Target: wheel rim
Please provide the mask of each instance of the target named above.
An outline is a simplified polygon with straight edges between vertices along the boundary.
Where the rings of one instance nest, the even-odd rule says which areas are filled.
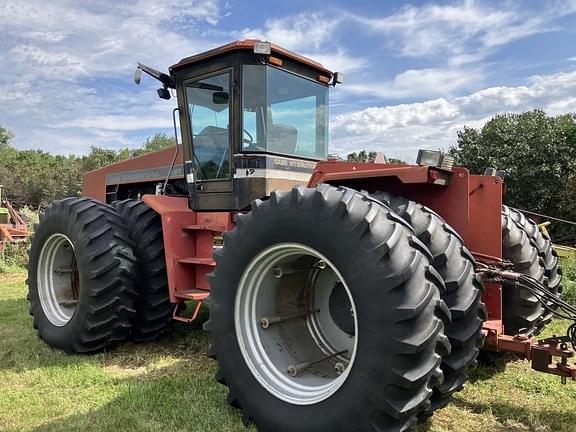
[[[43,311],[50,322],[54,325],[60,327],[66,325],[72,318],[76,310],[78,299],[78,293],[79,273],[73,244],[66,235],[58,233],[50,236],[42,247],[38,263],[37,276],[38,294]]]
[[[314,249],[298,243],[282,243],[267,248],[258,254],[249,264],[242,276],[235,299],[235,326],[237,339],[245,362],[253,375],[265,389],[281,400],[298,405],[309,405],[323,401],[340,389],[349,375],[355,360],[358,340],[358,326],[356,309],[350,290],[336,267],[324,256]]]

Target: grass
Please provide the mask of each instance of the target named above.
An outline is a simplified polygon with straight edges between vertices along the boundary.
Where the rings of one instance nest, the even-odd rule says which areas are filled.
[[[201,331],[201,324],[177,325],[173,333],[154,344],[126,344],[106,353],[90,356],[68,356],[47,346],[37,338],[31,322],[26,301],[25,273],[0,273],[0,431],[244,431],[240,413],[226,405],[226,388],[213,381],[216,363],[205,356],[209,341],[207,335]],[[481,367],[475,370],[465,390],[458,394],[454,403],[439,412],[425,425],[419,427],[418,432],[573,432],[576,428],[576,383],[563,386],[558,378],[531,371],[527,362],[513,361],[493,367]],[[563,333],[566,325],[555,321],[547,333]]]

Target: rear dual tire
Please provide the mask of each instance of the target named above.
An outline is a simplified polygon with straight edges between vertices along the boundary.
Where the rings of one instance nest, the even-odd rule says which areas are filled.
[[[433,411],[445,407],[451,400],[454,393],[461,390],[468,377],[469,370],[476,365],[479,352],[484,342],[482,326],[487,317],[486,308],[482,300],[484,290],[481,280],[475,273],[475,261],[468,249],[464,246],[463,241],[453,228],[446,223],[439,215],[427,207],[402,197],[397,197],[384,192],[378,192],[370,195],[388,206],[411,225],[420,241],[428,247],[433,257],[432,264],[443,279],[447,289],[441,295],[451,312],[452,320],[445,329],[452,347],[451,353],[443,357],[442,366],[445,381],[435,387],[431,400],[431,407],[423,417],[431,415]]]
[[[529,233],[521,222],[517,211],[503,205],[502,210],[502,243],[503,249],[502,258],[512,263],[514,271],[531,276],[541,283],[546,284],[546,269],[535,240],[535,232]],[[538,334],[542,329],[542,318],[545,314],[545,309],[535,295],[525,288],[518,286],[510,286],[503,289],[503,321],[505,333],[509,335],[516,335],[520,333],[530,336]]]
[[[451,350],[443,326],[450,321],[450,313],[440,296],[444,288],[441,278],[430,264],[432,257],[405,222],[383,205],[349,189],[321,185],[315,189],[296,188],[289,192],[274,192],[268,201],[256,201],[250,213],[238,216],[236,229],[224,235],[224,249],[214,255],[218,265],[211,276],[210,319],[204,327],[213,335],[210,355],[220,363],[216,379],[229,387],[228,403],[244,411],[243,421],[255,423],[260,431],[407,431],[429,407],[433,387],[442,381],[441,360]],[[340,379],[328,369],[323,375],[314,367],[295,377],[291,377],[285,365],[314,361],[315,349],[323,350],[326,346],[300,345],[300,340],[315,340],[313,319],[307,313],[318,304],[301,303],[312,291],[322,297],[324,290],[313,283],[314,266],[301,268],[280,256],[287,256],[290,246],[304,257],[300,264],[324,261],[324,268],[336,275],[331,299],[339,283],[345,286],[354,317],[354,342],[346,354],[324,361],[324,365],[340,363],[346,379]],[[305,315],[295,319],[301,321],[302,339],[292,338],[298,330],[294,321],[275,324],[276,348],[259,324],[264,313],[279,312],[267,308],[275,304],[283,308],[298,306]],[[325,319],[319,329],[328,334],[328,341],[340,340],[335,336],[334,323],[350,332],[350,316],[336,314],[337,306],[329,305],[333,323]],[[259,293],[246,293],[247,277],[260,280]],[[300,282],[290,279],[295,272],[302,273]],[[304,294],[293,296],[301,288]]]
[[[172,317],[174,306],[170,301],[169,294],[162,224],[161,216],[141,200],[129,199],[113,203],[127,228],[129,236],[133,243],[134,253],[137,259],[136,266],[136,273],[137,289],[139,296],[135,304],[136,311],[131,323],[132,328],[130,339],[135,342],[145,342],[157,340],[161,335],[172,329],[173,321]]]
[[[129,333],[137,296],[135,288],[135,258],[132,252],[132,245],[122,220],[113,207],[88,198],[69,198],[55,202],[46,209],[37,228],[31,245],[28,275],[30,310],[38,336],[51,346],[61,349],[68,353],[91,353],[100,351],[126,339]]]
[[[540,277],[539,281],[545,285],[549,291],[558,296],[562,294],[562,271],[559,265],[559,258],[552,245],[551,240],[544,235],[537,224],[517,210],[503,205],[503,214],[517,225],[517,227],[525,231],[529,239],[529,247],[536,250],[539,257],[539,266],[544,266],[544,274]],[[533,332],[537,336],[554,317],[552,302],[547,302],[548,309],[544,309],[536,322]],[[538,275],[541,275],[541,271],[538,271]]]

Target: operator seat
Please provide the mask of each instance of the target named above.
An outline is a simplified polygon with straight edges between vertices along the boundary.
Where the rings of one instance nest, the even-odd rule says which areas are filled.
[[[202,175],[206,178],[218,178],[223,174],[228,175],[228,168],[225,166],[228,161],[229,137],[229,132],[227,128],[222,128],[214,126],[207,126],[197,135],[193,139],[193,145],[199,167],[203,172]]]
[[[268,127],[267,142],[267,147],[268,151],[278,153],[295,154],[298,132],[297,128],[289,125],[281,124],[274,124]]]

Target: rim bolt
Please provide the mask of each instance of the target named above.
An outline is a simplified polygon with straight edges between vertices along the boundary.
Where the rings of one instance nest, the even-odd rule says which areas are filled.
[[[274,277],[278,279],[282,278],[283,274],[283,273],[282,269],[278,266],[275,266],[273,269],[273,273]]]
[[[340,362],[337,362],[334,366],[335,369],[338,375],[341,375],[345,370],[346,369],[344,364]]]
[[[316,267],[320,269],[325,269],[327,266],[326,262],[324,260],[320,260],[315,264],[315,268]]]
[[[260,319],[260,326],[264,329],[266,329],[270,327],[270,322],[268,318],[265,317]]]

